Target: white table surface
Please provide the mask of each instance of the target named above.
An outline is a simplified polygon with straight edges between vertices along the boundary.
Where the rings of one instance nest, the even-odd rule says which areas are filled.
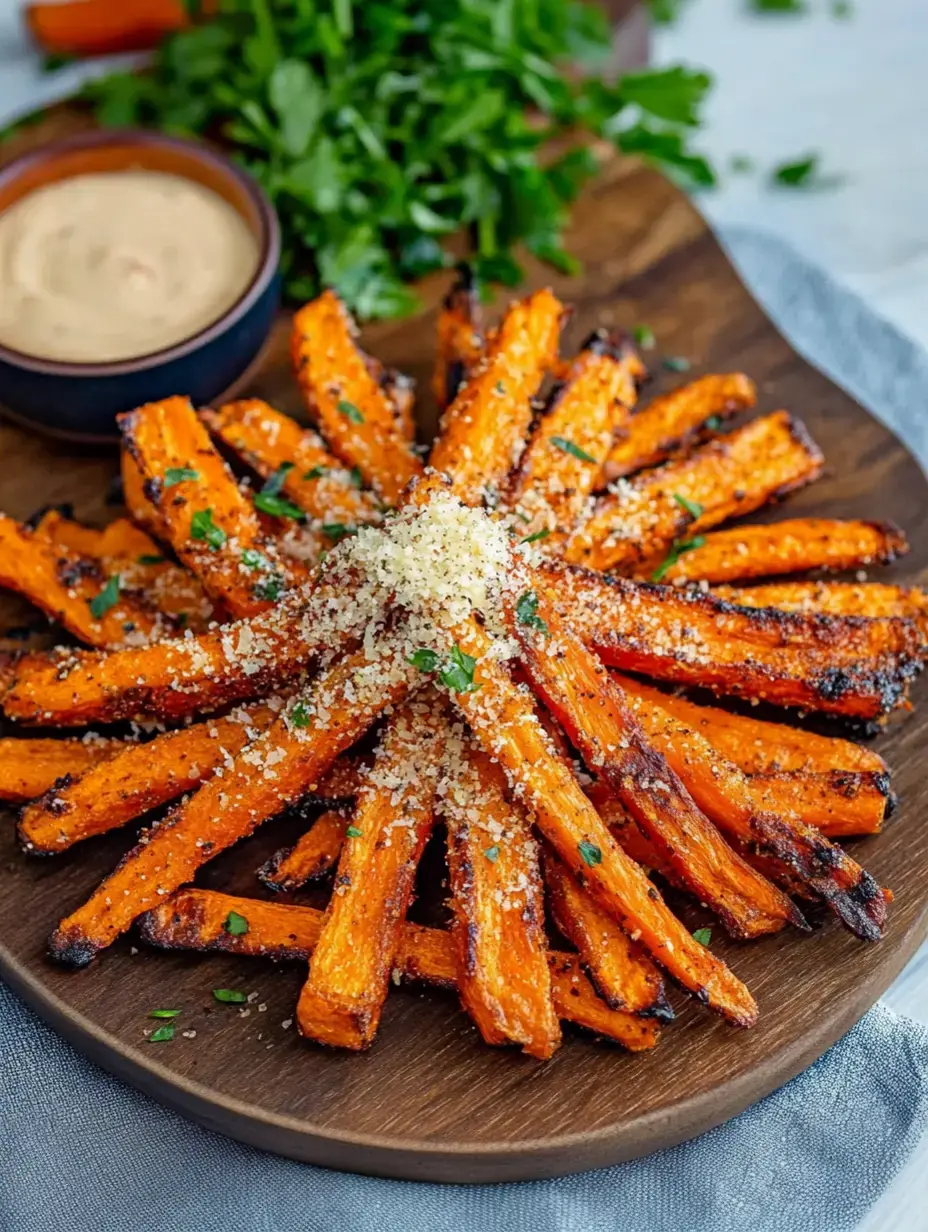
[[[732,154],[749,154],[759,171],[751,175],[727,175],[723,187],[696,202],[712,224],[738,223],[770,230],[821,265],[911,337],[928,347],[928,145],[925,135],[928,112],[928,4],[923,0],[853,0],[853,14],[846,21],[830,17],[830,0],[805,0],[810,11],[802,16],[749,16],[745,0],[687,0],[681,20],[655,37],[655,56],[660,62],[682,59],[711,69],[718,83],[708,109],[708,127],[700,136],[701,145],[723,168]],[[51,77],[40,74],[22,35],[18,18],[19,0],[0,0],[0,122],[76,87],[81,69],[71,68]],[[860,1227],[858,1232],[925,1232],[928,1228],[928,1138]],[[824,170],[845,176],[839,188],[817,191],[775,191],[766,186],[763,170],[814,149],[822,154]],[[924,948],[884,997],[891,1008],[928,1022],[928,946]]]

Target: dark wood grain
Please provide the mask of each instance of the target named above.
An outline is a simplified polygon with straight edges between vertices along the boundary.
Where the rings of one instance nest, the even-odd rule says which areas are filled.
[[[896,894],[888,937],[878,946],[863,945],[829,920],[808,938],[789,934],[742,946],[714,936],[713,945],[747,982],[761,1003],[761,1023],[751,1032],[737,1032],[682,999],[680,1016],[653,1053],[633,1056],[575,1033],[548,1064],[484,1046],[450,995],[403,990],[391,993],[378,1041],[367,1055],[341,1055],[306,1044],[289,1027],[303,971],[228,958],[151,954],[126,937],[85,972],[70,975],[45,961],[44,940],[60,915],[81,901],[133,840],[130,832],[92,841],[57,859],[29,861],[16,850],[11,821],[0,838],[5,884],[0,900],[0,972],[40,1014],[103,1066],[210,1127],[272,1150],[341,1168],[387,1175],[462,1182],[547,1176],[615,1162],[676,1143],[735,1114],[800,1071],[846,1030],[889,984],[927,932],[928,837],[921,818],[928,806],[928,785],[920,757],[928,731],[928,706],[893,721],[875,745],[892,763],[902,808],[882,836],[853,843],[854,852]],[[674,188],[650,171],[612,165],[579,205],[571,245],[587,266],[581,277],[557,280],[557,291],[577,306],[567,342],[575,343],[595,325],[649,323],[666,353],[690,356],[695,371],[741,368],[757,378],[763,411],[785,405],[804,417],[830,460],[826,478],[790,501],[791,512],[892,517],[909,531],[915,550],[884,576],[923,583],[928,575],[928,491],[916,463],[889,433],[792,351],[752,302],[696,212]],[[78,516],[100,523],[108,516],[101,499],[116,459],[82,454],[7,427],[0,429],[0,507],[20,517],[47,501],[73,500]],[[436,278],[422,289],[429,308],[418,321],[383,324],[366,332],[368,346],[427,385],[436,298],[445,282]],[[202,885],[260,894],[253,872],[291,832],[277,821],[203,870]],[[285,361],[285,321],[253,390],[289,412],[301,409]],[[143,1040],[151,1007],[182,1006],[173,1043],[152,1046]],[[259,994],[246,1015],[211,1000],[217,985]],[[710,922],[691,910],[692,926]],[[548,277],[533,268],[533,286]]]

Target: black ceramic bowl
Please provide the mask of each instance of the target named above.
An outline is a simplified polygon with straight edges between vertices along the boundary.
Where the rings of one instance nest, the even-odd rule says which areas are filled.
[[[157,352],[128,360],[97,363],[61,362],[30,356],[0,345],[0,408],[17,420],[42,431],[74,439],[115,439],[114,415],[143,403],[175,394],[187,395],[197,404],[208,403],[238,384],[256,361],[267,338],[280,303],[279,226],[271,204],[255,181],[222,155],[201,144],[142,131],[94,132],[50,143],[9,163],[0,173],[0,212],[39,187],[81,174],[117,171],[130,168],[166,172],[193,180],[221,195],[239,214],[259,243],[260,255],[256,273],[242,296],[215,322],[188,339]]]

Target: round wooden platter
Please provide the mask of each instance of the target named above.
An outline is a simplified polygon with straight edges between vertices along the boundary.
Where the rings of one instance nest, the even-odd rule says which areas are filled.
[[[678,1143],[729,1118],[801,1071],[846,1031],[890,983],[927,933],[928,881],[927,781],[920,760],[928,726],[925,689],[914,687],[923,708],[894,718],[875,745],[890,760],[902,805],[882,836],[853,843],[854,852],[896,896],[887,938],[877,946],[861,944],[828,919],[810,937],[789,933],[748,945],[730,943],[715,927],[712,945],[748,983],[761,1005],[761,1019],[754,1031],[737,1032],[681,997],[678,1017],[654,1052],[632,1055],[572,1031],[548,1064],[484,1045],[451,996],[432,991],[392,989],[378,1040],[364,1056],[329,1052],[300,1040],[291,1024],[303,970],[228,957],[155,954],[126,937],[82,973],[68,973],[45,960],[44,940],[60,916],[80,903],[134,840],[132,831],[111,835],[49,860],[28,859],[18,852],[10,816],[0,838],[4,882],[0,900],[0,973],[39,1014],[101,1066],[207,1126],[266,1149],[316,1163],[386,1176],[457,1182],[501,1181],[549,1176],[610,1164]],[[913,553],[884,576],[909,581],[928,580],[928,489],[915,462],[889,433],[790,349],[747,294],[696,212],[672,186],[651,171],[618,163],[610,166],[578,206],[571,246],[586,265],[582,276],[556,280],[557,291],[576,306],[568,346],[598,324],[651,325],[665,354],[689,356],[694,371],[742,369],[759,381],[762,411],[787,406],[805,419],[829,459],[828,475],[789,501],[789,512],[895,518],[912,537]],[[116,462],[4,426],[0,430],[0,508],[23,517],[45,502],[73,501],[78,517],[100,522],[111,516],[103,497]],[[428,309],[419,319],[380,325],[365,335],[371,350],[418,378],[428,419],[427,388],[437,298],[446,281],[438,278],[422,288]],[[203,870],[202,885],[259,895],[254,869],[293,834],[291,823],[274,822]],[[286,321],[252,390],[286,410],[300,413],[286,358]],[[147,1044],[150,1009],[180,1006],[173,1043]],[[244,1011],[213,1001],[215,986],[258,994]],[[691,927],[712,922],[701,912],[683,909]],[[539,286],[548,275],[532,268],[529,281]],[[656,388],[682,379],[664,374]]]

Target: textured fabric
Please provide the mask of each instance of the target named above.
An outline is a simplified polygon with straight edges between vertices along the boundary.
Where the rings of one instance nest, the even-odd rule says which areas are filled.
[[[46,1028],[5,989],[0,988],[0,1232],[418,1232],[764,1232],[850,1232],[898,1170],[928,1123],[928,1029],[878,1006],[810,1070],[726,1125],[676,1149],[610,1169],[551,1181],[463,1188],[389,1181],[335,1173],[270,1156],[201,1130],[91,1066]],[[731,230],[722,238],[754,291],[797,347],[847,388],[928,460],[928,358],[819,272],[807,268],[788,248],[744,230]]]

